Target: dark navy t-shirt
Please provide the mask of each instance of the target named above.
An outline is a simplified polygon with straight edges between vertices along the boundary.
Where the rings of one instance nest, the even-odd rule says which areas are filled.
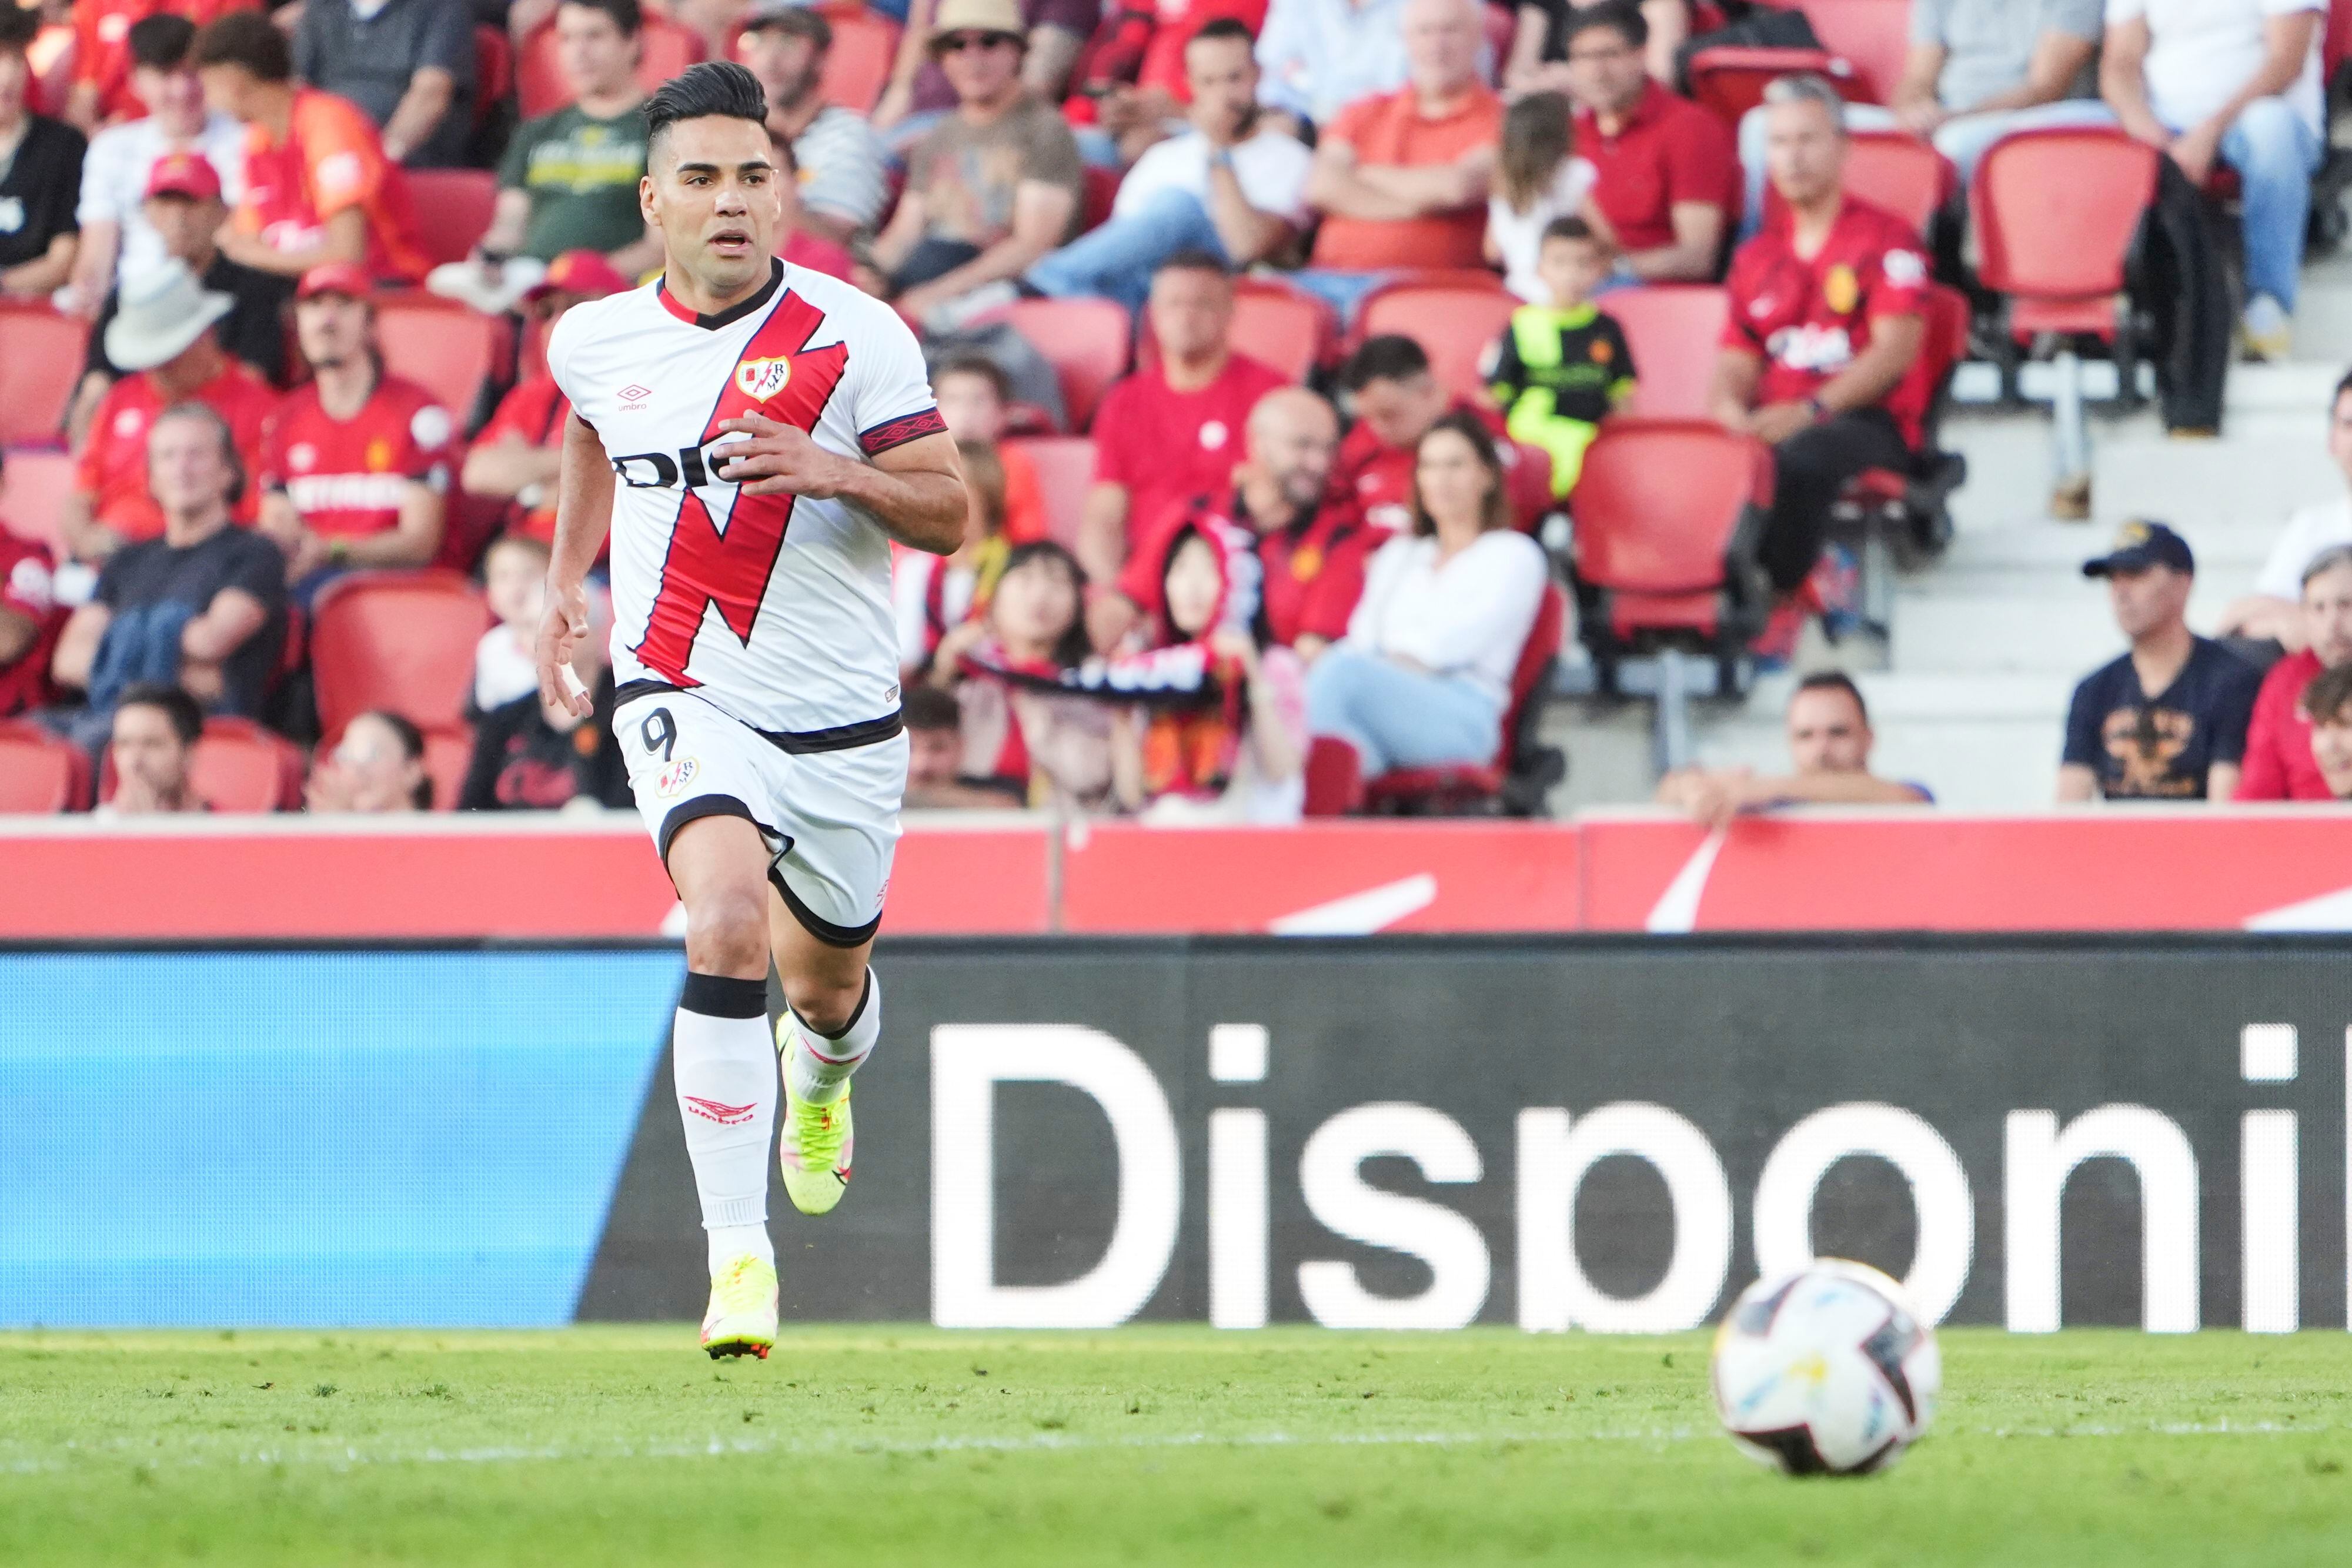
[[[2190,656],[2169,686],[2151,699],[2143,690],[2128,653],[2085,677],[2075,689],[2067,725],[2063,761],[2093,768],[2102,795],[2109,799],[2180,800],[2206,798],[2208,771],[2214,763],[2239,764],[2242,759],[2252,707],[2261,682],[2259,674],[2212,640],[2198,637]]]

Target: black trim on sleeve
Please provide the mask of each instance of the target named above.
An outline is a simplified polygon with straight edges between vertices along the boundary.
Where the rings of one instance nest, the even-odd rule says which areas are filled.
[[[793,890],[785,879],[780,861],[770,865],[770,880],[786,906],[803,926],[820,942],[842,949],[856,948],[873,939],[882,920],[879,912],[873,920],[856,927],[838,925],[815,914]],[[870,974],[866,986],[870,992]],[[860,1009],[865,1005],[861,996]]]
[[[710,1017],[739,1019],[766,1017],[766,985],[764,980],[711,975],[689,971],[686,977],[678,1004],[681,1009]]]
[[[869,458],[927,435],[945,433],[946,425],[937,408],[933,407],[884,422],[861,433],[859,439],[862,451]]]

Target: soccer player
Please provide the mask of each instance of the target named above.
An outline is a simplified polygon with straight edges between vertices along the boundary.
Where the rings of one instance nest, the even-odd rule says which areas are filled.
[[[646,102],[647,162],[640,204],[664,242],[664,275],[656,283],[575,307],[551,334],[548,365],[572,408],[561,462],[558,517],[536,659],[543,697],[585,716],[590,702],[562,673],[590,621],[584,577],[610,528],[615,729],[635,799],[686,910],[688,973],[673,1033],[676,1086],[708,1238],[713,1290],[700,1340],[712,1355],[769,1353],[778,1326],[778,1288],[765,1212],[767,1155],[782,1066],[782,1177],[802,1213],[826,1214],[842,1197],[851,1169],[850,1078],[879,1037],[880,992],[867,962],[887,883],[908,766],[890,595],[891,541],[944,556],[962,542],[964,484],[912,334],[889,308],[845,284],[774,259],[782,203],[758,81],[734,62],[703,62],[662,86]],[[772,1049],[765,1030],[765,982],[772,950],[787,1004]]]

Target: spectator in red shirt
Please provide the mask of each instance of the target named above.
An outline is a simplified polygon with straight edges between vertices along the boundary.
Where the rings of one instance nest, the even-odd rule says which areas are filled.
[[[1777,591],[1789,596],[1806,581],[1820,554],[1828,513],[1843,486],[1866,468],[1906,466],[1925,413],[1905,383],[1923,342],[1927,266],[1916,237],[1898,218],[1846,194],[1842,177],[1848,148],[1841,98],[1817,76],[1779,78],[1768,90],[1770,175],[1785,206],[1735,257],[1727,283],[1731,307],[1710,394],[1710,406],[1721,423],[1774,446],[1776,464],[1775,497],[1758,553]]]
[[[1486,204],[1501,132],[1503,102],[1478,77],[1482,8],[1470,0],[1410,0],[1403,20],[1409,83],[1403,89],[1352,102],[1322,131],[1307,182],[1307,201],[1323,217],[1307,269],[1296,277],[1347,317],[1390,270],[1402,267],[1481,267]]]
[[[509,390],[465,456],[461,487],[470,495],[508,499],[505,528],[551,543],[562,433],[571,409],[568,401],[543,365]],[[525,295],[523,302],[545,335],[572,306],[624,290],[631,285],[601,253],[583,249],[562,253],[550,265],[546,276]]]
[[[185,401],[205,403],[224,418],[234,438],[236,457],[250,470],[258,464],[262,427],[277,398],[259,376],[222,351],[213,327],[235,307],[230,296],[205,291],[184,263],[174,260],[151,270],[129,285],[103,340],[108,357],[126,372],[100,400],[59,520],[62,538],[72,559],[95,564],[129,543],[152,538],[163,531],[163,515],[149,490],[148,433],[163,410]],[[256,513],[252,497],[232,499],[236,521],[248,523]]]
[[[1097,476],[1082,512],[1078,552],[1091,580],[1107,583],[1117,578],[1128,557],[1132,529],[1150,527],[1170,505],[1193,494],[1223,492],[1242,455],[1241,437],[1257,399],[1287,382],[1279,372],[1231,349],[1233,283],[1223,263],[1202,252],[1185,252],[1171,257],[1154,273],[1148,318],[1160,352],[1158,365],[1138,371],[1111,389],[1096,414]]]
[[[1420,440],[1444,413],[1460,413],[1475,418],[1490,431],[1506,466],[1510,503],[1519,527],[1531,528],[1553,506],[1538,463],[1507,437],[1503,418],[1490,408],[1448,397],[1420,343],[1402,335],[1382,335],[1367,340],[1340,369],[1339,379],[1357,422],[1339,446],[1327,503],[1374,530],[1367,548],[1376,549],[1387,536],[1410,527],[1412,482]]]
[[[66,615],[52,596],[52,559],[45,545],[20,537],[0,522],[0,719],[45,706],[48,699],[47,674],[50,653]]]
[[[1575,150],[1596,167],[1591,204],[1621,254],[1620,272],[1629,282],[1709,281],[1717,276],[1727,240],[1735,231],[1740,203],[1741,176],[1731,133],[1716,115],[1674,94],[1649,76],[1643,52],[1650,32],[1643,12],[1629,0],[1610,0],[1575,12],[1569,22],[1568,59],[1574,99],[1581,105],[1574,123]]]
[[[2240,779],[2232,799],[2242,801],[2324,800],[2336,798],[2315,757],[2311,716],[2300,704],[2305,692],[2322,673],[2352,664],[2352,545],[2336,545],[2321,550],[2304,570],[2301,603],[2305,646],[2270,667],[2255,697]]]
[[[1290,647],[1308,660],[1342,635],[1361,590],[1365,562],[1374,539],[1351,507],[1327,506],[1325,497],[1339,444],[1337,415],[1319,394],[1303,388],[1283,387],[1263,396],[1248,417],[1244,461],[1235,469],[1230,495],[1202,496],[1163,515],[1151,540],[1133,552],[1107,606],[1096,613],[1114,642],[1139,620],[1161,613],[1160,567],[1169,553],[1161,542],[1187,527],[1224,531],[1238,528],[1253,538],[1260,570],[1259,606],[1253,629],[1263,643]]]
[[[349,568],[420,568],[434,559],[442,540],[454,426],[450,416],[423,387],[384,372],[375,340],[371,283],[362,270],[332,265],[305,274],[297,291],[295,323],[298,345],[313,379],[287,396],[272,415],[265,434],[259,529],[285,551],[289,592],[305,606],[327,581]]]
[[[2314,761],[2334,800],[2352,800],[2352,664],[2328,670],[2313,680],[2304,692],[2299,706],[2310,728],[2310,747]]]

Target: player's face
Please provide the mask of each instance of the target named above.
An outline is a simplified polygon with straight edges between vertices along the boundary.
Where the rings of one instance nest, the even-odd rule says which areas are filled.
[[[1426,373],[1399,381],[1377,379],[1368,382],[1354,396],[1355,413],[1370,427],[1384,447],[1411,448],[1444,411],[1444,394],[1433,376]]]
[[[1002,438],[1008,414],[992,384],[985,377],[964,371],[938,377],[934,388],[938,409],[950,434],[958,441],[994,442]]]
[[[167,715],[162,709],[141,703],[119,707],[114,718],[110,746],[118,783],[118,803],[126,807],[144,806],[157,800],[173,799],[185,789],[190,749],[182,743]]]
[[[1537,269],[1540,280],[1558,306],[1580,303],[1590,298],[1608,270],[1605,248],[1593,240],[1554,239],[1544,242],[1539,252]]]
[[[1801,100],[1768,107],[1768,172],[1784,200],[1800,206],[1821,199],[1840,185],[1846,149],[1844,133],[1825,105]]]
[[[1192,534],[1178,548],[1169,562],[1163,583],[1163,596],[1170,622],[1180,635],[1188,639],[1204,635],[1209,630],[1222,595],[1223,585],[1213,548],[1197,534]]]
[[[640,190],[644,215],[662,232],[667,257],[709,294],[722,298],[741,293],[767,276],[782,219],[779,176],[765,128],[744,119],[707,115],[671,125]]]
[[[329,292],[298,303],[295,311],[298,343],[306,361],[315,369],[327,369],[354,363],[367,354],[372,329],[372,310],[365,301]]]
[[[635,71],[638,43],[625,37],[607,14],[591,7],[567,5],[558,8],[555,29],[558,62],[562,76],[575,96],[609,94],[619,90]]]
[[[335,750],[334,760],[350,786],[350,810],[364,812],[391,812],[413,810],[415,792],[425,774],[421,761],[408,756],[399,735],[386,723],[373,715],[362,715],[348,726],[343,738]]]
[[[1853,700],[1843,692],[1825,689],[1801,692],[1790,704],[1786,717],[1787,740],[1794,769],[1799,774],[1861,772],[1866,770],[1873,737]]]
[[[1233,296],[1231,282],[1213,272],[1190,268],[1162,270],[1152,280],[1149,300],[1152,329],[1164,356],[1187,362],[1209,358],[1224,350],[1232,321]]]
[[[2352,566],[2337,566],[2316,575],[2304,585],[2302,599],[2306,643],[2324,666],[2332,668],[2352,661]]]
[[[2126,636],[2136,640],[2182,617],[2193,578],[2165,566],[2151,566],[2134,571],[2114,571],[2108,577],[2111,603],[2117,626]]]

